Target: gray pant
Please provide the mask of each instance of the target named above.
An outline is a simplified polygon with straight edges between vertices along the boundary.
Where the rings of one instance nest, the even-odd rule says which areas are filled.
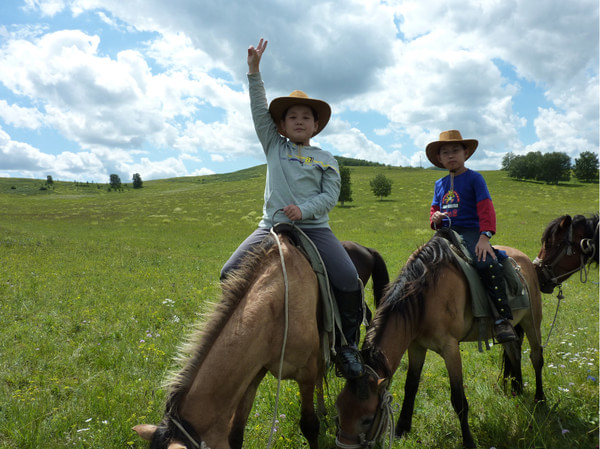
[[[346,251],[334,234],[330,228],[302,228],[302,230],[313,242],[317,248],[325,265],[330,282],[334,288],[342,292],[354,292],[361,289],[358,280],[358,274],[355,267]],[[221,271],[221,280],[231,271],[238,267],[244,255],[256,245],[260,244],[269,234],[270,230],[266,228],[258,228],[241,244],[225,264]]]

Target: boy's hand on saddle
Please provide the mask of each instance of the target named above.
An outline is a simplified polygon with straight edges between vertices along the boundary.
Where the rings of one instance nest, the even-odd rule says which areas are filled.
[[[296,205],[291,204],[283,208],[283,211],[289,219],[293,221],[297,221],[302,219],[302,213],[299,207]]]
[[[256,48],[253,46],[248,47],[248,55],[247,60],[249,68],[249,73],[259,73],[259,66],[262,55],[266,49],[268,41],[261,38]]]

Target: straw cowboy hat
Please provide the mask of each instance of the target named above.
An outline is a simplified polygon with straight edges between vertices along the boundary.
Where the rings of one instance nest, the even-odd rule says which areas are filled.
[[[299,90],[295,90],[288,96],[275,98],[270,104],[269,111],[280,133],[285,136],[281,127],[281,121],[285,113],[290,107],[298,105],[304,105],[309,107],[316,113],[318,122],[318,127],[313,137],[323,130],[330,118],[331,114],[331,109],[328,103],[321,100],[309,98],[307,94]]]
[[[426,153],[427,157],[432,164],[440,168],[445,168],[441,163],[439,159],[439,150],[442,145],[448,143],[453,143],[457,142],[462,144],[466,150],[466,155],[465,160],[469,159],[476,149],[478,145],[478,141],[474,139],[463,139],[460,132],[457,130],[449,130],[440,133],[439,140],[428,144],[426,148]]]

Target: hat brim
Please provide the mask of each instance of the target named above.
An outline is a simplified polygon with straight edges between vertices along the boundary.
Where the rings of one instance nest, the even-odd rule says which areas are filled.
[[[463,140],[451,140],[437,141],[429,143],[426,148],[426,155],[429,161],[434,165],[439,168],[445,169],[445,168],[439,159],[439,151],[440,147],[444,144],[451,143],[460,143],[465,146],[466,154],[465,160],[469,159],[475,151],[478,145],[478,141],[475,139],[465,139]]]
[[[277,97],[270,104],[269,111],[280,134],[285,135],[281,127],[281,122],[285,113],[290,107],[300,105],[308,106],[315,111],[317,115],[318,125],[317,129],[313,135],[313,137],[318,134],[324,129],[331,117],[331,109],[327,102],[316,99],[296,97]]]

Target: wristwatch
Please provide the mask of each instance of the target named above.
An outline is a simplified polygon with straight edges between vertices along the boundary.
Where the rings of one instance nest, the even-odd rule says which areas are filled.
[[[484,231],[480,233],[483,235],[484,235],[490,239],[493,237],[493,233],[489,231]]]

